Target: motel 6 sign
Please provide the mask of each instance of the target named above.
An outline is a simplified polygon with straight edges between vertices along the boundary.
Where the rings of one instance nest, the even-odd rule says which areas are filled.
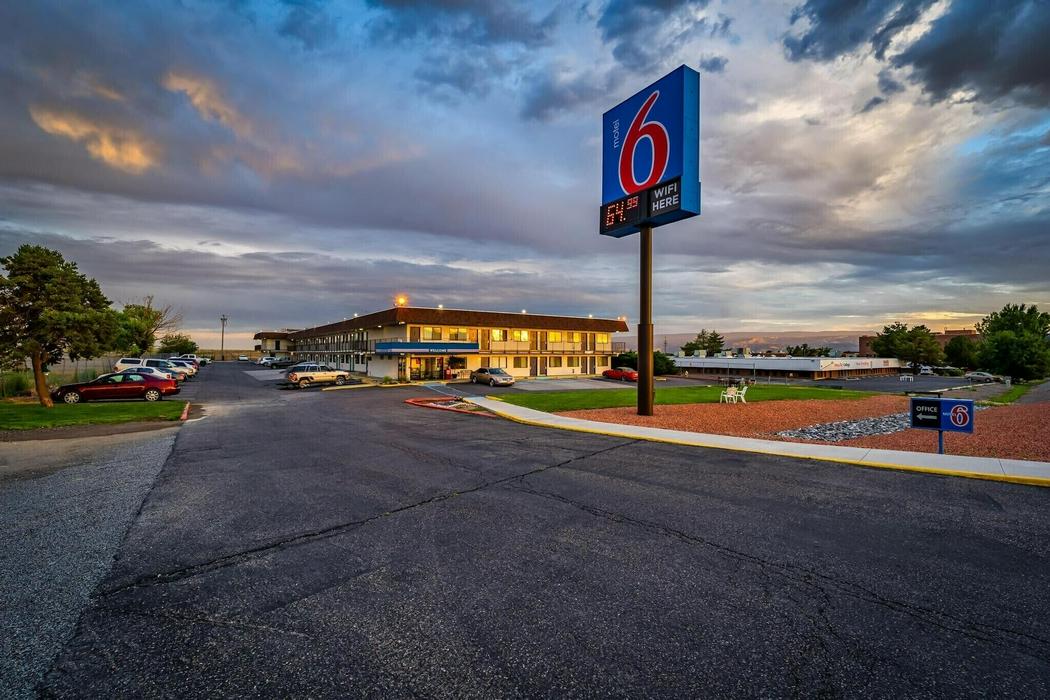
[[[605,113],[603,119],[602,203],[600,213],[600,234],[621,237],[637,232],[642,225],[658,226],[700,214],[699,149],[699,74],[686,66],[682,66]]]

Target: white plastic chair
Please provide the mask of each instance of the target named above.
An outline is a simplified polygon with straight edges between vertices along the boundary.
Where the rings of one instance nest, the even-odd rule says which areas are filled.
[[[743,386],[739,391],[734,398],[734,403],[738,402],[747,403],[746,398],[746,394],[749,386]]]
[[[721,392],[719,402],[732,403],[736,403],[737,393],[737,389],[734,385]]]

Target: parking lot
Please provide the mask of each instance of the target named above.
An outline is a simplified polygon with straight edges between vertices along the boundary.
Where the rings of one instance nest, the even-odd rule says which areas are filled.
[[[218,363],[187,385],[183,396],[206,406],[207,418],[181,427],[151,486],[115,543],[114,557],[43,678],[40,691],[61,696],[246,695],[316,696],[409,695],[472,697],[558,695],[621,696],[893,695],[964,696],[995,689],[1002,696],[1039,697],[1050,693],[1050,490],[569,433],[405,405],[404,399],[429,393],[422,387],[336,391],[276,391],[242,363]],[[499,392],[488,387],[461,386],[465,391]]]

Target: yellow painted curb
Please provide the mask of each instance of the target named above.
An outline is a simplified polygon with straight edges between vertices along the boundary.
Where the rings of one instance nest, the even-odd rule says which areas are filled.
[[[766,455],[854,465],[864,467],[986,480],[1044,487],[1050,488],[1050,478],[1030,477],[1001,474],[992,474],[906,465],[844,459],[840,458],[803,455],[784,452],[709,444],[651,436],[641,436],[619,433],[612,430],[604,430],[543,423],[497,412],[499,416],[521,424],[622,438],[694,447],[760,454]]]

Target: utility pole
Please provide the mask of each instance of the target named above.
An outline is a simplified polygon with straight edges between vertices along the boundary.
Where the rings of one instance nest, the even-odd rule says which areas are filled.
[[[224,314],[220,316],[222,328],[221,332],[220,349],[220,361],[225,360],[224,353],[224,337],[225,329],[228,319],[228,317]]]
[[[638,326],[638,370],[639,376],[637,392],[637,415],[653,416],[654,390],[653,371],[654,367],[653,356],[652,291],[652,225],[642,225],[640,229],[640,322]]]

